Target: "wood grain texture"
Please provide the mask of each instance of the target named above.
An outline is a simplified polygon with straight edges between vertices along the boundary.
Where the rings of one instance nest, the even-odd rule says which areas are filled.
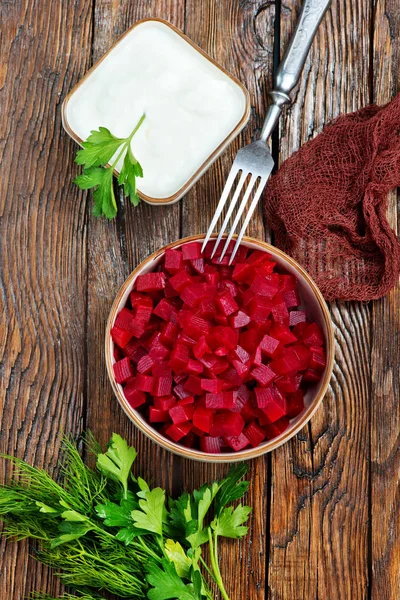
[[[272,486],[268,597],[274,600],[332,599],[366,599],[368,584],[368,488],[370,350],[370,312],[368,306],[352,304],[332,304],[331,312],[336,331],[336,364],[330,388],[320,408],[309,425],[293,440],[272,455]],[[339,0],[333,3],[319,29],[293,97],[294,103],[282,119],[280,129],[280,161],[284,160],[303,144],[321,131],[329,119],[367,104],[369,99],[370,8],[362,1]],[[301,2],[297,1],[284,1],[281,8],[281,52],[285,48],[296,21]]]
[[[399,390],[400,368],[400,318],[399,314],[400,292],[398,287],[385,298],[372,305],[371,406],[371,505],[370,509],[371,527],[371,600],[397,600],[400,595],[400,522],[399,518],[400,506],[399,486],[400,482],[400,463],[399,442],[400,420]],[[380,1],[375,2],[374,24],[373,80],[374,84],[373,101],[379,104],[387,103],[390,98],[400,91],[400,79],[398,69],[400,54],[399,41],[400,29],[400,8],[398,2],[391,0]],[[395,190],[389,197],[388,218],[393,228],[398,232],[398,196]]]
[[[2,2],[0,8],[2,66],[0,70],[0,265],[1,288],[0,313],[0,361],[1,393],[0,408],[1,450],[18,456],[52,471],[57,463],[60,429],[76,433],[81,429],[84,385],[85,312],[86,300],[86,244],[85,201],[71,183],[73,156],[61,127],[60,100],[75,79],[83,74],[90,64],[87,44],[91,30],[91,4],[85,0],[67,1],[60,3],[19,0],[12,3]],[[0,545],[0,598],[11,600],[24,598],[34,589],[56,593],[61,590],[58,581],[30,558],[32,550],[27,543],[15,544],[2,541]]]

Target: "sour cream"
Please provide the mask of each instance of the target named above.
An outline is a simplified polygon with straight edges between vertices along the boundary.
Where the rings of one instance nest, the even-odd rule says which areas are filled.
[[[215,157],[240,130],[247,121],[249,109],[248,95],[242,85],[217,66],[166,23],[150,19],[136,25],[125,35],[71,93],[64,106],[64,124],[73,137],[85,140],[93,129],[103,126],[119,137],[127,137],[144,113],[143,123],[131,142],[133,152],[143,167],[144,177],[137,181],[138,190],[149,199],[172,201],[181,196]]]

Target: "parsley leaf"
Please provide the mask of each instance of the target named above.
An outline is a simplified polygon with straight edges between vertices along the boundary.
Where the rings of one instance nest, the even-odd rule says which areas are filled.
[[[212,521],[211,526],[217,535],[232,538],[239,538],[244,536],[248,531],[248,527],[243,525],[247,520],[251,511],[251,507],[239,504],[234,511],[232,506],[227,507],[222,510],[221,514]]]
[[[111,220],[117,213],[117,206],[113,186],[113,172],[123,155],[124,157],[123,165],[117,182],[124,187],[124,195],[128,197],[133,205],[137,206],[140,200],[136,188],[136,177],[143,177],[143,169],[133,154],[131,146],[131,140],[143,122],[145,115],[143,115],[128,138],[118,138],[111,133],[109,129],[100,126],[98,130],[92,130],[87,140],[82,143],[82,149],[77,152],[75,162],[84,167],[83,172],[74,179],[74,183],[82,190],[94,189],[94,202],[93,215],[98,216],[104,216]]]
[[[98,454],[96,466],[105,477],[121,483],[124,491],[124,498],[127,498],[128,494],[128,477],[129,477],[132,465],[137,455],[136,451],[133,447],[129,447],[126,441],[120,436],[114,433],[112,436],[107,452],[104,454]]]
[[[174,563],[177,573],[181,577],[188,578],[192,564],[191,560],[185,553],[180,543],[175,541],[171,539],[167,539],[165,543],[165,552],[168,557],[170,561]]]
[[[147,582],[153,587],[147,593],[149,600],[170,600],[174,599],[185,600],[198,600],[198,594],[193,590],[193,586],[185,584],[179,576],[176,571],[175,565],[167,559],[162,559],[161,566],[151,563],[148,568]]]
[[[186,541],[186,538],[197,531],[198,523],[192,516],[192,511],[190,497],[188,493],[184,493],[176,500],[170,500],[169,504],[170,508],[168,519],[168,530],[170,535],[176,539],[180,540],[181,542]]]
[[[160,488],[155,488],[152,490],[146,490],[138,492],[140,510],[132,510],[132,516],[135,526],[146,531],[155,533],[157,535],[162,536],[163,524],[166,516],[165,501],[165,491]]]
[[[247,472],[248,468],[246,464],[242,463],[238,465],[233,465],[230,469],[226,478],[222,482],[216,498],[216,512],[218,515],[224,506],[242,497],[247,492],[249,485],[248,481],[238,482]]]

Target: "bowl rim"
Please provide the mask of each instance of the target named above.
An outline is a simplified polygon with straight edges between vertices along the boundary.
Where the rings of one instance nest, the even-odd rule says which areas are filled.
[[[183,446],[170,440],[156,430],[134,409],[127,402],[114,378],[113,371],[113,360],[110,342],[111,330],[125,293],[132,285],[137,276],[149,262],[155,261],[168,249],[193,241],[200,241],[205,238],[205,234],[198,234],[179,239],[164,246],[150,255],[137,265],[121,286],[113,302],[107,321],[105,337],[105,353],[107,373],[114,393],[120,405],[128,417],[138,428],[145,435],[160,446],[179,456],[202,462],[215,463],[229,463],[252,459],[272,451],[279,447],[297,434],[312,417],[320,405],[326,393],[332,374],[334,362],[334,332],[329,310],[320,290],[312,278],[296,261],[281,250],[266,242],[247,236],[243,236],[243,241],[257,245],[267,252],[272,252],[288,263],[300,273],[314,293],[322,312],[327,332],[326,347],[327,363],[319,391],[300,419],[293,427],[289,427],[281,434],[272,440],[268,440],[255,448],[250,448],[239,451],[216,454],[211,454]],[[211,239],[215,239],[218,234],[212,234]]]
[[[168,21],[159,17],[143,18],[137,21],[122,34],[79,80],[69,92],[62,102],[61,111],[61,116],[63,128],[72,139],[81,146],[83,141],[80,137],[72,128],[67,117],[67,107],[69,102],[72,97],[80,87],[91,75],[120,42],[133,31],[136,27],[149,22],[155,22],[166,26],[178,35],[212,64],[227,76],[240,88],[244,95],[245,104],[242,115],[236,124],[227,135],[207,157],[186,182],[173,194],[167,197],[160,198],[149,196],[138,190],[139,197],[147,203],[155,205],[166,205],[173,204],[179,200],[198,180],[203,174],[228,146],[239,134],[246,125],[249,119],[251,106],[249,92],[242,82],[221,65],[177,27]],[[118,178],[119,172],[114,169],[114,175]]]

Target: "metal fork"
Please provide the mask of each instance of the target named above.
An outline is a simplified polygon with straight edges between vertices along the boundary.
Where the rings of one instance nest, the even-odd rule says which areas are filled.
[[[214,256],[232,214],[237,203],[246,180],[250,176],[249,182],[245,190],[224,247],[220,257],[220,262],[225,254],[250,197],[257,180],[259,181],[236,242],[228,264],[232,263],[246,229],[274,166],[274,161],[266,143],[278,122],[280,114],[284,105],[291,103],[289,93],[294,88],[298,81],[312,42],[321,21],[332,0],[305,0],[303,4],[297,25],[284,56],[277,70],[274,89],[269,93],[272,100],[267,113],[260,136],[258,140],[240,149],[237,153],[216,210],[207,233],[202,247],[203,251],[209,239],[226,203],[234,182],[239,172],[241,174],[212,252]]]

